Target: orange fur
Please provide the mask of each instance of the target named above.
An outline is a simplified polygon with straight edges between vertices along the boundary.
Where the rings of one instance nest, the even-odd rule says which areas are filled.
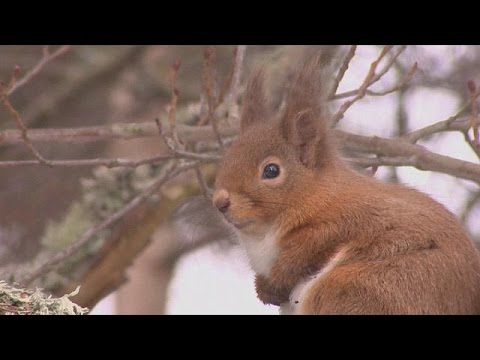
[[[480,255],[456,218],[444,207],[421,192],[399,185],[383,183],[349,169],[338,155],[319,101],[322,84],[318,74],[320,63],[318,55],[305,60],[288,96],[285,111],[278,115],[271,115],[263,91],[261,72],[257,72],[249,82],[243,105],[241,135],[226,153],[217,175],[214,202],[219,209],[222,203],[225,218],[236,226],[239,233],[267,254],[272,253],[272,263],[263,274],[257,274],[256,287],[259,298],[266,303],[278,305],[289,301],[295,287],[313,277],[308,288],[294,304],[298,314],[480,314]],[[266,158],[273,159],[281,168],[280,176],[274,180],[261,178]],[[261,244],[272,232],[276,235],[274,252]],[[334,264],[324,274],[320,273],[339,252]]]

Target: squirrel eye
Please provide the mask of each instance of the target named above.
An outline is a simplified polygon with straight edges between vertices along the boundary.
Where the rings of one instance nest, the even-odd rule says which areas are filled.
[[[265,166],[263,171],[262,178],[269,179],[276,178],[280,173],[280,168],[277,164],[271,163]]]

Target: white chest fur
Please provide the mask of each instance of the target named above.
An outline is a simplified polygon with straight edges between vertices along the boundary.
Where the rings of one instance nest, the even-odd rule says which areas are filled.
[[[264,276],[268,276],[275,260],[278,254],[277,232],[271,228],[264,237],[257,237],[249,236],[245,234],[239,233],[240,240],[246,251],[251,267],[256,273]]]

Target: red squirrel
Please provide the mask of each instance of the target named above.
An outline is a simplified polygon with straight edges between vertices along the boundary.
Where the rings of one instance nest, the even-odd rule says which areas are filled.
[[[218,170],[212,202],[238,234],[254,271],[257,295],[264,303],[282,306],[280,312],[290,314],[480,314],[480,254],[455,216],[444,207],[425,194],[401,185],[385,183],[350,169],[340,156],[326,115],[320,57],[313,55],[304,60],[288,92],[282,111],[275,113],[270,109],[264,87],[263,70],[256,71],[250,78],[243,98],[239,136],[225,153]]]

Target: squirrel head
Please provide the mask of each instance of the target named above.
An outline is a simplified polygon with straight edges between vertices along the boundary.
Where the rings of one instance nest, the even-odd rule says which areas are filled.
[[[239,136],[226,153],[219,167],[215,183],[215,191],[212,199],[215,206],[238,231],[252,235],[264,235],[281,215],[291,209],[302,205],[312,188],[312,182],[317,182],[324,172],[335,166],[336,153],[329,134],[329,124],[325,115],[321,76],[322,56],[314,55],[304,60],[287,94],[284,110],[276,114],[270,109],[264,87],[264,73],[261,69],[254,72],[248,82],[243,100]]]

